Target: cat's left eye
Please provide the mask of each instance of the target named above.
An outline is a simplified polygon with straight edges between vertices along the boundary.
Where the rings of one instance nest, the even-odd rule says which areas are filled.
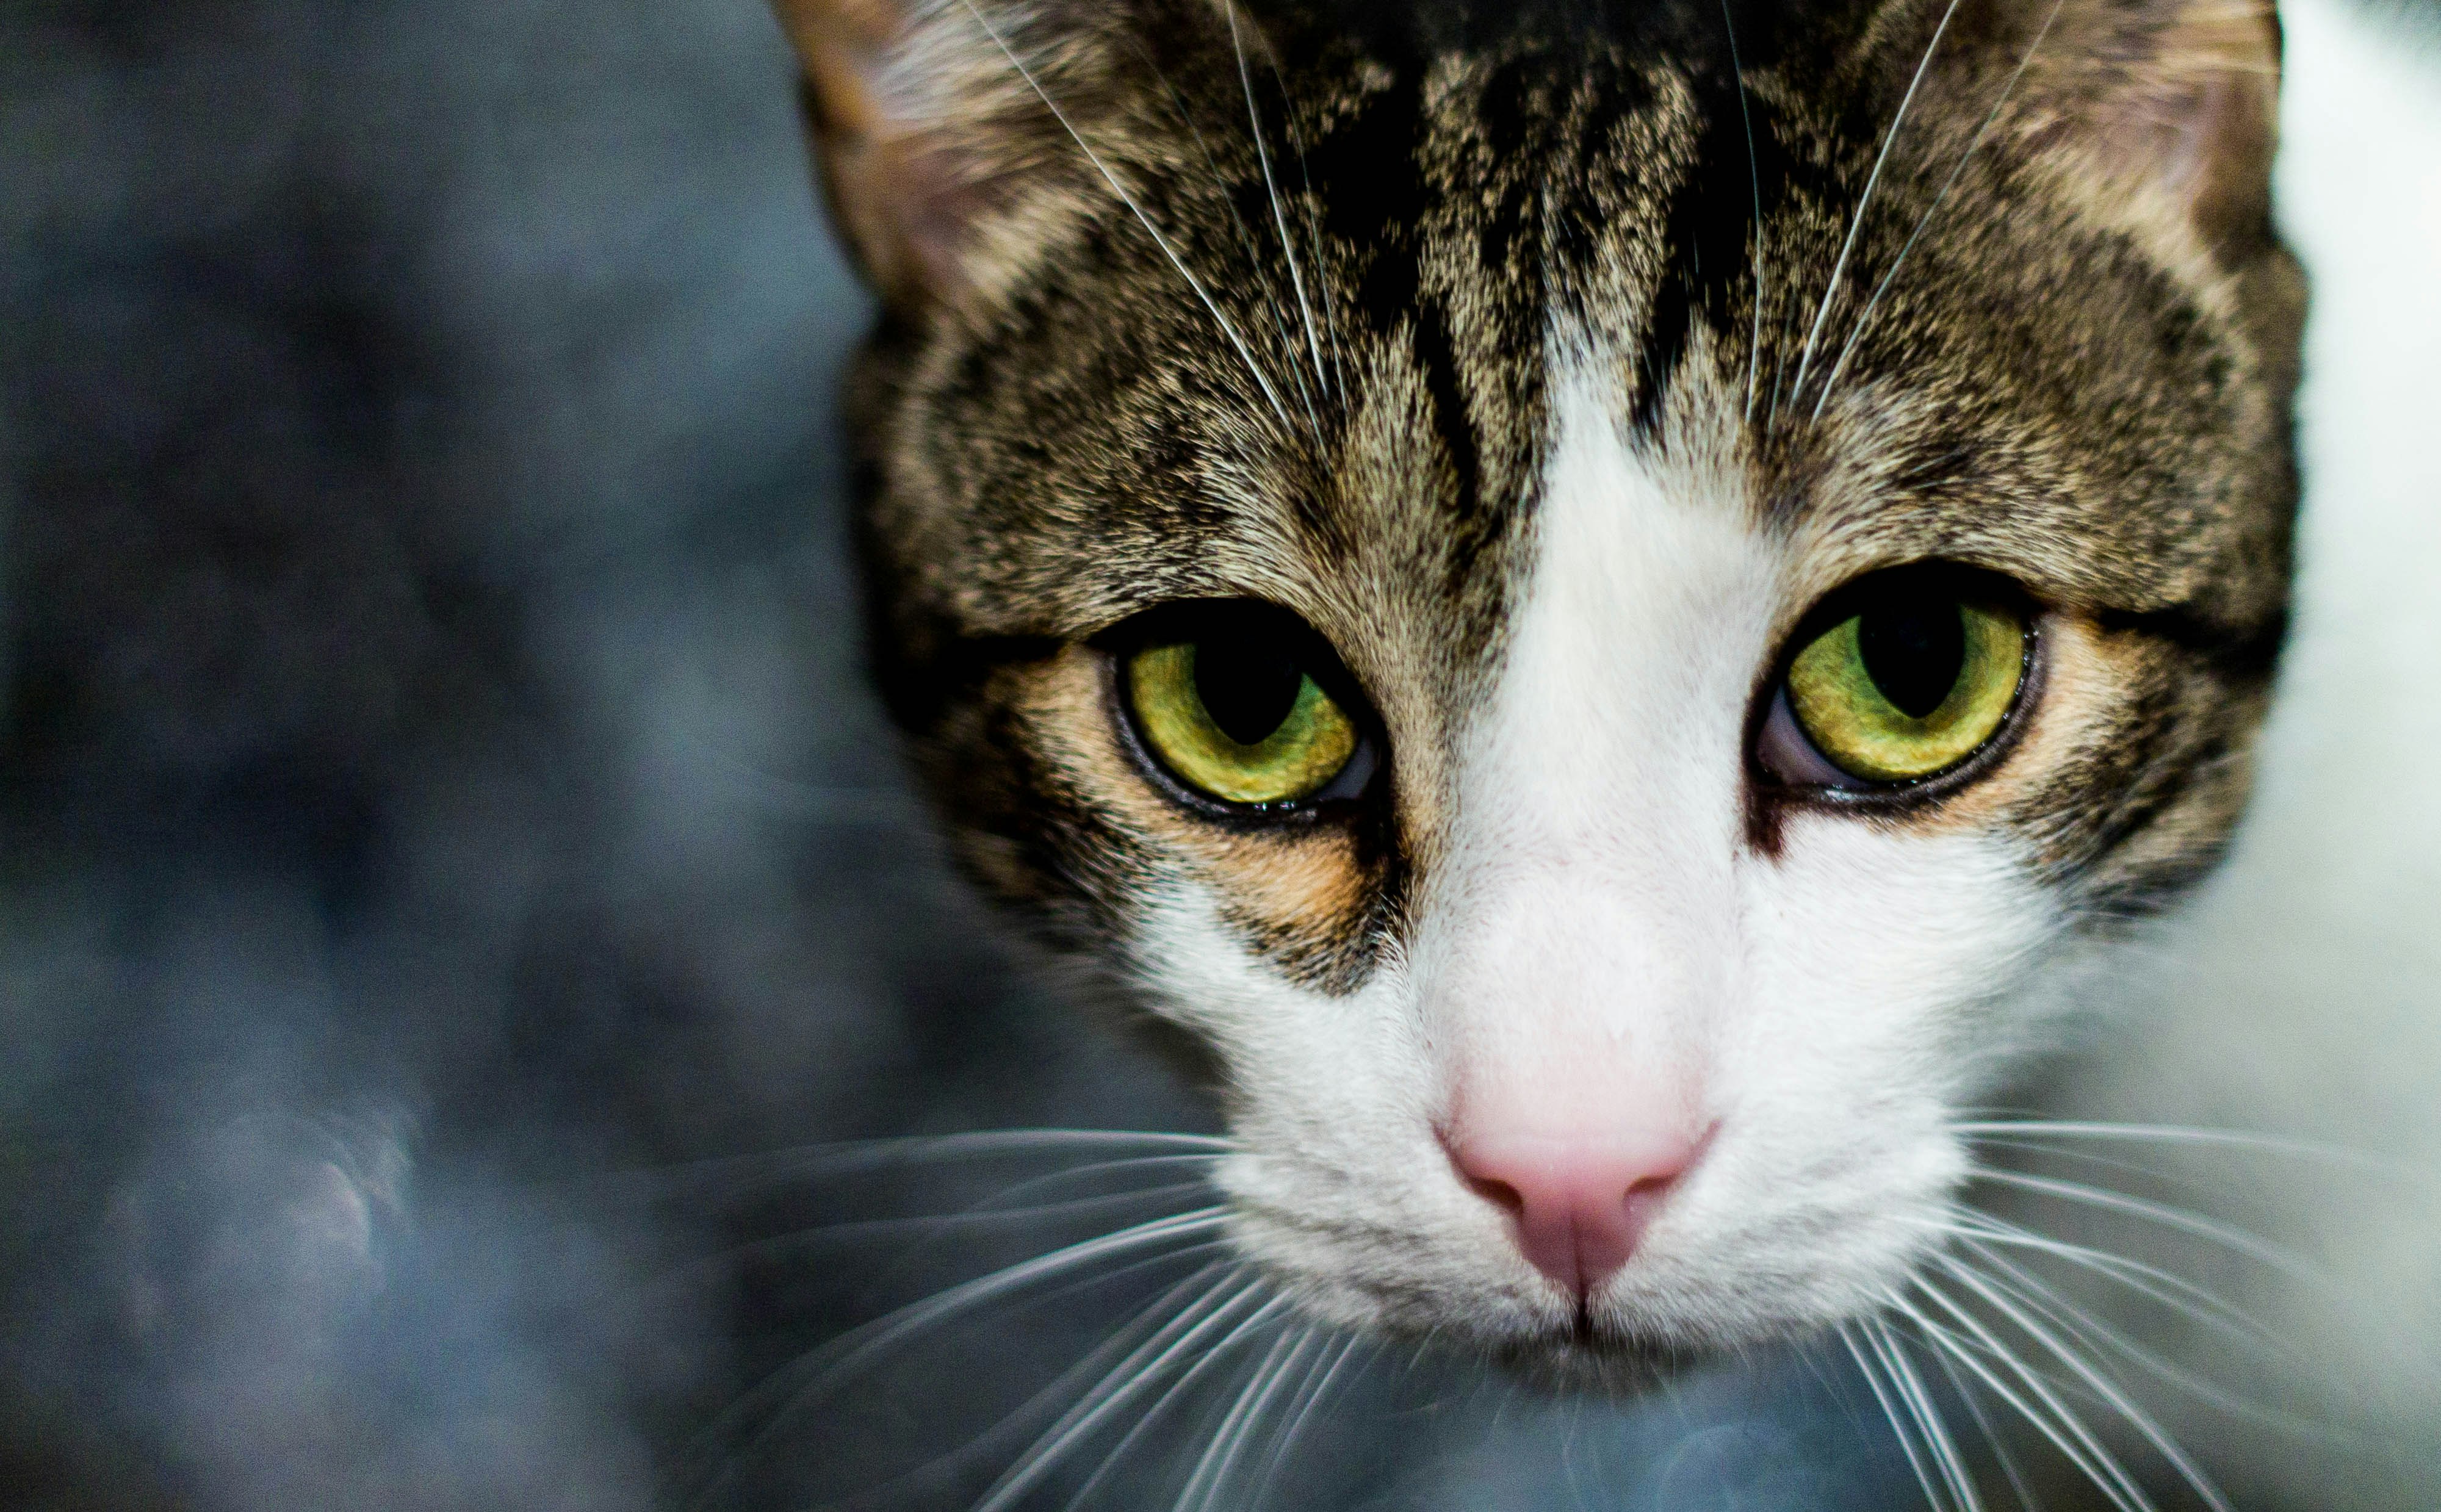
[[[1841,789],[1889,789],[1911,786],[1957,770],[1996,742],[2018,701],[2031,657],[2034,632],[2027,613],[2005,589],[1978,577],[1932,566],[1897,569],[1869,577],[1835,597],[1828,612],[1817,613],[1780,679],[1758,743],[1757,757],[1771,774],[1792,783]]]
[[[1186,614],[1171,613],[1121,655],[1122,702],[1141,746],[1166,774],[1199,797],[1227,805],[1263,811],[1356,794],[1371,767],[1365,731],[1347,705],[1325,685],[1344,681],[1328,653],[1298,621],[1266,604],[1237,603],[1198,606]]]

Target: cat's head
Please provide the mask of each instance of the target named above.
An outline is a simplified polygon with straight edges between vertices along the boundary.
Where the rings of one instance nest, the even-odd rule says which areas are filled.
[[[877,662],[972,871],[1065,948],[1106,964],[1213,1053],[1239,1151],[1222,1165],[1238,1245],[1327,1317],[1456,1337],[1547,1364],[1670,1353],[1807,1329],[1874,1306],[1939,1242],[1967,1159],[1953,1125],[2038,1035],[2030,982],[2197,878],[2234,823],[2285,617],[2294,484],[2289,424],[2303,286],[2268,217],[2277,27],[2244,0],[1920,0],[1797,10],[1762,4],[1295,6],[1224,0],[784,0],[835,215],[885,297],[884,324],[854,381]]]

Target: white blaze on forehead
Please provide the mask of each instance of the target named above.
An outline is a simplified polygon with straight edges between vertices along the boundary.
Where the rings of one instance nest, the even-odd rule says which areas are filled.
[[[1531,566],[1512,612],[1509,647],[1491,699],[1466,734],[1449,863],[1429,882],[1416,955],[1425,1006],[1455,1100],[1498,1100],[1506,1112],[1566,1132],[1630,1099],[1645,1105],[1637,1119],[1700,1120],[1710,1011],[1738,995],[1745,711],[1768,645],[1781,573],[1776,549],[1755,527],[1736,468],[1662,464],[1629,444],[1624,393],[1605,367],[1588,362],[1555,373],[1553,446],[1535,521]],[[1506,1107],[1531,1089],[1532,1107]]]
[[[1614,1139],[1701,1130],[1745,1096],[1781,1097],[1803,1083],[1836,1101],[1946,1091],[1959,1081],[1939,1066],[1959,1011],[1980,1000],[2048,931],[2055,915],[2002,835],[1907,830],[1854,814],[1794,813],[1779,855],[1757,855],[1747,844],[1746,717],[1791,614],[1796,546],[1764,530],[1732,450],[1632,443],[1615,369],[1589,361],[1555,371],[1552,446],[1530,561],[1493,691],[1465,737],[1448,862],[1427,882],[1412,960],[1444,1106],[1530,1126],[1536,1133]]]

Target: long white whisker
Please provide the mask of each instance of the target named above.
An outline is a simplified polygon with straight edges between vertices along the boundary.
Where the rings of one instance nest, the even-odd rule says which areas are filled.
[[[1976,1179],[2143,1218],[2209,1240],[2261,1262],[2290,1277],[2318,1287],[2326,1284],[2326,1278],[2303,1258],[2235,1226],[2168,1205],[2077,1182],[1987,1167],[1978,1170]]]
[[[2060,1455],[2104,1495],[2117,1512],[2146,1512],[2150,1503],[2130,1500],[2109,1471],[2088,1455],[2075,1436],[2055,1422],[2045,1408],[2028,1399],[1978,1356],[1990,1351],[1938,1323],[1919,1316],[1910,1319],[1926,1341],[1944,1359],[1955,1360],[2001,1401],[2037,1430]],[[2024,1369],[2000,1352],[1998,1356],[2014,1374]]]
[[[2050,1381],[2009,1350],[1980,1319],[1921,1276],[1916,1287],[1973,1336],[1984,1351],[2023,1383],[2033,1401],[1984,1363],[1978,1351],[1966,1347],[1963,1340],[1900,1298],[1897,1303],[1940,1347],[1947,1348],[1953,1357],[2034,1428],[2121,1512],[2159,1512],[2155,1504],[2059,1395]]]
[[[1953,1131],[1980,1143],[2049,1152],[2049,1142],[2064,1140],[2112,1141],[2237,1148],[2357,1166],[2376,1175],[2416,1176],[2421,1174],[2359,1149],[2248,1131],[2187,1125],[2034,1120],[2016,1121],[1993,1120],[1952,1124]]]
[[[1347,1341],[1336,1339],[1311,1325],[1304,1331],[1308,1341],[1317,1344],[1311,1359],[1304,1360],[1296,1370],[1297,1385],[1289,1395],[1279,1416],[1275,1420],[1267,1436],[1267,1446],[1248,1477],[1249,1485],[1239,1500],[1244,1508],[1259,1508],[1267,1502],[1273,1480],[1280,1462],[1285,1442],[1302,1417],[1319,1384],[1327,1380],[1333,1362],[1334,1343],[1344,1353]]]
[[[1075,1512],[1114,1467],[1121,1463],[1133,1444],[1162,1417],[1169,1404],[1207,1371],[1222,1360],[1252,1332],[1291,1305],[1286,1294],[1276,1294],[1238,1323],[1157,1396],[1070,1500],[1063,1512]],[[978,1503],[970,1512],[999,1512],[1003,1503]]]
[[[1251,226],[1238,207],[1237,198],[1207,142],[1187,107],[1184,98],[1161,68],[1140,37],[1132,39],[1137,56],[1167,94],[1174,115],[1198,147],[1218,193],[1225,204],[1249,267],[1261,272],[1269,269]],[[1275,334],[1283,350],[1293,351],[1296,345],[1275,298],[1265,302]],[[1300,376],[1298,389],[1311,416],[1311,400]]]
[[[1282,97],[1284,121],[1292,147],[1297,155],[1304,194],[1302,208],[1307,225],[1325,326],[1325,335],[1330,351],[1331,376],[1336,398],[1344,410],[1347,402],[1345,364],[1339,336],[1335,299],[1329,280],[1321,224],[1315,209],[1316,202],[1306,146],[1297,122],[1295,103],[1275,55],[1270,59],[1276,85]]]
[[[1192,1503],[1200,1512],[1210,1512],[1243,1450],[1254,1425],[1259,1422],[1271,1400],[1316,1336],[1311,1327],[1282,1333],[1250,1376],[1184,1484],[1174,1503],[1174,1512],[1185,1512]]]
[[[1893,279],[2007,103],[2059,13],[2066,0],[2056,0],[1996,101],[1873,292],[1853,327],[1833,368],[1829,370],[1811,418],[1817,423],[1858,341]]]
[[[764,1257],[804,1247],[837,1244],[899,1233],[970,1229],[1022,1221],[1038,1221],[1142,1204],[1188,1193],[1210,1194],[1210,1183],[1204,1179],[1137,1186],[1020,1206],[1004,1206],[1008,1199],[1074,1178],[1122,1169],[1209,1163],[1215,1157],[1196,1155],[1144,1157],[1068,1167],[1017,1183],[958,1211],[841,1220],[805,1227],[696,1255],[652,1278],[651,1285],[668,1285],[691,1270],[730,1266],[740,1258]]]
[[[1933,1477],[1901,1414],[1875,1364],[1848,1324],[1841,1324],[1838,1333],[1866,1381],[1899,1443],[1925,1496],[1926,1505],[1934,1512],[1941,1512],[1943,1502]]]
[[[1791,393],[1793,403],[1800,403],[1810,360],[1857,241],[1863,218],[1906,117],[1959,5],[1959,0],[1950,0],[1912,76],[1869,174],[1807,338]]]
[[[907,1491],[988,1450],[997,1440],[1067,1396],[1082,1382],[1098,1377],[1105,1379],[1125,1368],[1112,1360],[1142,1349],[1149,1336],[1172,1329],[1212,1299],[1215,1274],[1237,1268],[1228,1260],[1215,1260],[1191,1274],[1136,1311],[1124,1324],[1015,1409],[962,1445],[842,1501],[806,1511],[817,1512],[873,1503],[895,1504]],[[1192,1293],[1198,1300],[1183,1308],[1177,1305]]]
[[[1279,1334],[1250,1371],[1206,1441],[1171,1503],[1171,1512],[1185,1512],[1190,1503],[1205,1512],[1244,1449],[1248,1428],[1262,1420],[1262,1410],[1287,1375],[1287,1370],[1313,1340],[1313,1329],[1294,1325]]]
[[[1224,0],[1224,9],[1249,115],[1249,120],[1284,258],[1287,263],[1312,365],[1313,379],[1317,387],[1328,385],[1321,346],[1276,184],[1233,0]],[[1309,401],[1309,415],[1318,442],[1321,437],[1321,427]]]
[[[1309,1323],[1298,1329],[1298,1344],[1250,1415],[1245,1439],[1222,1467],[1207,1493],[1201,1512],[1212,1512],[1221,1504],[1220,1494],[1245,1450],[1252,1446],[1255,1431],[1268,1421],[1275,1423],[1268,1439],[1275,1448],[1284,1423],[1273,1419],[1273,1398],[1293,1376],[1298,1384],[1288,1395],[1282,1412],[1294,1415],[1322,1374],[1335,1341],[1319,1327]],[[1235,1501],[1241,1505],[1260,1503],[1274,1459],[1266,1454],[1254,1473],[1253,1485]]]
[[[2072,1162],[2076,1167],[2124,1174],[2166,1186],[2179,1183],[2175,1173],[2113,1153],[2092,1147],[2045,1142],[2021,1136],[1987,1136],[1973,1142],[1979,1151],[2002,1150],[2016,1154],[2035,1155],[2054,1162]],[[2000,1169],[2028,1169],[2020,1164]]]
[[[1134,1171],[1157,1167],[1209,1166],[1221,1158],[1217,1152],[1196,1151],[1177,1153],[1131,1156],[1082,1162],[1030,1177],[994,1195],[993,1201],[1081,1178],[1117,1171]]]
[[[2037,1234],[1982,1215],[1972,1215],[1954,1231],[1987,1259],[2005,1266],[2010,1263],[1990,1247],[2000,1246],[2052,1256],[2109,1279],[2199,1323],[2284,1354],[2281,1342],[2220,1295],[2159,1268],[2139,1261]]]
[[[2146,1348],[2082,1308],[2029,1269],[2016,1264],[1984,1244],[1967,1241],[1989,1268],[1988,1278],[2086,1344],[2114,1353],[2204,1402],[2235,1416],[2332,1438],[2328,1425],[2243,1398]],[[2265,1334],[2259,1341],[2287,1363],[2296,1358]],[[2253,1343],[2262,1331],[2252,1328],[2239,1335]]]
[[[1008,1267],[896,1310],[837,1336],[793,1360],[747,1390],[693,1436],[699,1445],[725,1441],[761,1413],[764,1421],[726,1457],[732,1466],[746,1464],[794,1414],[824,1397],[878,1352],[972,1308],[1034,1285],[1066,1278],[1089,1264],[1147,1248],[1191,1231],[1167,1218],[1068,1246],[1018,1266]],[[1210,1239],[1173,1248],[1087,1276],[1090,1284],[1106,1283],[1148,1267],[1170,1263],[1220,1242]],[[684,1504],[696,1507],[713,1497],[733,1472],[726,1469],[714,1473]],[[1198,1229],[1218,1229],[1225,1215],[1217,1207],[1208,1215],[1175,1215],[1202,1218]]]
[[[807,1227],[732,1246],[707,1256],[690,1257],[683,1267],[656,1278],[656,1284],[671,1285],[687,1270],[732,1266],[741,1260],[767,1259],[794,1251],[896,1236],[912,1236],[918,1251],[923,1239],[952,1232],[971,1234],[977,1230],[1016,1223],[1038,1223],[1114,1209],[1138,1208],[1148,1202],[1190,1193],[1210,1194],[1210,1184],[1197,1180],[1013,1208],[979,1207],[963,1212],[848,1220]]]
[[[1882,1357],[1895,1387],[1908,1403],[1951,1494],[1953,1504],[1969,1512],[1982,1512],[1982,1504],[1945,1423],[1918,1373],[1885,1323],[1874,1318],[1864,1324]]]
[[[1786,370],[1785,357],[1799,308],[1796,301],[1784,299],[1781,333],[1775,351],[1774,385],[1767,408],[1764,431],[1767,438],[1777,432],[1777,420]]]
[[[1979,1294],[2018,1328],[2054,1356],[2160,1452],[2214,1512],[2233,1512],[2225,1497],[2193,1459],[2125,1391],[2032,1313],[1980,1272],[1954,1261],[1947,1269],[1962,1283]]]
[[[967,1310],[1095,1261],[1178,1239],[1217,1231],[1226,1222],[1226,1209],[1216,1207],[1163,1217],[1074,1244],[957,1286],[836,1337],[764,1384],[723,1418],[729,1420],[768,1395],[785,1393],[788,1402],[782,1414],[822,1398],[865,1362],[893,1346]],[[773,1430],[768,1425],[757,1440]]]
[[[1963,1403],[2011,1488],[2021,1512],[2034,1512],[2034,1497],[2004,1440],[1996,1430],[1979,1399],[1962,1376],[1949,1352],[1939,1341],[1927,1338],[1933,1359],[1950,1384],[1953,1394]],[[1900,1308],[1913,1316],[1916,1309],[1901,1301]],[[1916,1317],[1920,1328],[1924,1321]]]
[[[1109,1416],[1155,1381],[1215,1329],[1229,1326],[1238,1311],[1263,1291],[1262,1284],[1239,1267],[1233,1269],[1163,1328],[1133,1350],[1038,1436],[992,1484],[971,1512],[1010,1504],[1041,1480],[1070,1449],[1092,1435]]]
[[[1183,1166],[1210,1166],[1217,1158],[1207,1153],[1146,1156],[1085,1162],[1031,1177],[1004,1188],[959,1214],[935,1215],[941,1221],[991,1217],[1003,1214],[1103,1202],[1133,1200],[1183,1191],[1210,1190],[1208,1179],[1171,1182],[1150,1187],[1134,1187],[1036,1206],[1032,1209],[1008,1209],[1002,1205],[1014,1198],[1111,1172]]]
[[[1314,401],[1320,375],[1309,375],[1309,369],[1295,358],[1299,342],[1276,297],[1276,279],[1269,278],[1272,262],[1260,253],[1250,249],[1250,260],[1267,275],[1266,281],[1273,285],[1267,305],[1283,351],[1289,355],[1288,372],[1308,417],[1309,426],[1318,443],[1322,432]],[[1247,96],[1251,137],[1255,145],[1276,224],[1278,207],[1258,113],[1255,110],[1250,87]],[[1241,81],[1245,76],[1246,64],[1237,33],[1234,11],[1228,16]],[[1301,286],[1294,295],[1301,311],[1304,305]]]
[[[1051,114],[1192,290],[1237,352],[1284,428],[1295,429],[1285,404],[1256,360],[1251,348],[1161,230],[1075,126],[1063,109],[1045,90],[1026,64],[985,16],[975,0],[962,0],[967,10]]]
[[[616,1172],[591,1179],[598,1185],[670,1185],[696,1179],[728,1178],[732,1183],[831,1179],[900,1164],[968,1161],[1049,1150],[1138,1146],[1220,1158],[1235,1148],[1226,1139],[1167,1132],[1056,1128],[1026,1128],[870,1140],[714,1158],[665,1167]]]
[[[1760,176],[1748,100],[1728,0],[1722,0],[1722,9],[1749,160],[1750,187],[1753,203],[1753,273],[1755,281],[1748,376],[1744,419],[1750,425],[1757,399],[1764,286],[1763,268],[1763,225],[1760,195]]]
[[[1358,1347],[1359,1339],[1351,1334],[1344,1341],[1336,1357],[1310,1376],[1308,1381],[1290,1404],[1283,1428],[1276,1435],[1255,1480],[1249,1504],[1258,1509],[1268,1498],[1269,1490],[1313,1410],[1324,1400],[1338,1374]]]

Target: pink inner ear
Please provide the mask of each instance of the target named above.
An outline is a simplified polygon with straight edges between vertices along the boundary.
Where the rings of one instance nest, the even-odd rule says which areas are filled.
[[[825,102],[815,135],[834,213],[879,293],[894,302],[922,303],[949,297],[965,282],[974,226],[1002,200],[982,147],[955,145],[941,123],[905,121],[888,113],[885,102],[869,96],[854,99],[836,112]],[[986,129],[982,123],[968,123],[978,133]]]
[[[2276,131],[2278,26],[2269,0],[2151,0],[2129,11],[2107,6],[2076,16],[2081,0],[2070,0],[2071,9],[2042,45],[2051,61],[2043,69],[2040,139],[2087,159],[2104,181],[2146,201],[2173,206],[2188,224],[2214,243],[2262,215],[2268,205],[2268,174]]]
[[[2203,79],[2195,85],[2195,102],[2158,131],[2149,145],[2167,148],[2157,157],[2156,181],[2185,203],[2193,203],[2211,172],[2215,150],[2224,137],[2226,117],[2242,103],[2227,80]]]
[[[894,203],[893,217],[913,272],[928,291],[937,294],[954,287],[962,279],[962,263],[970,244],[973,226],[999,200],[990,182],[978,174],[978,165],[967,155],[950,147],[909,142],[889,153],[890,167],[884,189]]]
[[[953,4],[945,13],[917,0],[778,0],[808,82],[814,142],[835,217],[877,289],[893,302],[925,303],[951,295],[967,277],[975,224],[1004,202],[1010,165],[1028,160],[1040,129],[1029,88],[1010,65],[1000,39],[1021,24],[1001,0],[983,0],[983,11]],[[982,24],[986,12],[999,15],[998,26]]]

